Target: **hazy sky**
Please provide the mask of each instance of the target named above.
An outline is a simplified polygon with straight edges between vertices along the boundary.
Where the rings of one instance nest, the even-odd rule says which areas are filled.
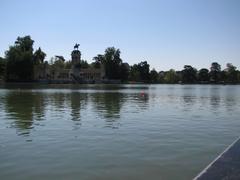
[[[232,63],[240,69],[240,0],[9,0],[8,0],[0,0],[0,56],[4,56],[4,52],[12,45],[18,36],[30,35],[34,41],[35,39],[34,48],[41,47],[43,51],[47,53],[47,60],[56,55],[63,55],[66,59],[70,59],[71,52],[75,43],[79,43],[83,58],[91,62],[93,57],[100,53],[103,53],[106,48],[112,46],[120,49],[122,53],[122,59],[130,64],[136,63],[144,60],[148,61],[152,68],[154,67],[158,70],[167,70],[171,68],[181,70],[185,64],[190,64],[197,68],[206,67],[208,68],[213,61],[217,61],[224,67],[227,62]]]

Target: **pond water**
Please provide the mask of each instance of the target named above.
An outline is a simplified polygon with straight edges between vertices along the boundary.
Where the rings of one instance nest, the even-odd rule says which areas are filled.
[[[59,180],[63,179],[74,180],[88,180],[92,179],[109,180],[135,179],[140,180],[189,180],[193,178],[221,152],[240,135],[240,86],[206,85],[8,85],[0,87],[0,179],[5,180]]]

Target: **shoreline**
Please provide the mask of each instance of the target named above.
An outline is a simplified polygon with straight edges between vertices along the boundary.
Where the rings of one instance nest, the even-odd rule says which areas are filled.
[[[37,84],[42,85],[53,84],[62,85],[66,84],[73,85],[88,85],[92,84],[99,85],[105,85],[109,84],[116,85],[122,85],[126,84],[131,85],[137,84],[148,85],[240,85],[240,83],[222,83],[224,82],[216,83],[154,83],[148,82],[150,83],[140,82],[122,82],[122,83],[118,81],[100,82],[90,82],[76,83],[68,81],[45,81],[41,82],[35,81],[7,81],[9,82],[4,81],[0,81],[0,85],[21,84]]]

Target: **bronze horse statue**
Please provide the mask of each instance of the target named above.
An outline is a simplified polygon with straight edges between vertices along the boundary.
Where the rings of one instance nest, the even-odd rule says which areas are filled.
[[[78,49],[80,45],[81,44],[77,44],[77,42],[74,46],[74,49],[77,49],[78,51]]]

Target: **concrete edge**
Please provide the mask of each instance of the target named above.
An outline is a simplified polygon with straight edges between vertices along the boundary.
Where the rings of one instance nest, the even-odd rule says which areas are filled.
[[[204,174],[205,174],[210,167],[217,161],[219,160],[217,159],[220,159],[229,149],[233,147],[235,143],[237,143],[240,139],[240,137],[239,137],[231,144],[220,154],[205,168],[192,180],[198,180],[198,178],[199,178]]]

